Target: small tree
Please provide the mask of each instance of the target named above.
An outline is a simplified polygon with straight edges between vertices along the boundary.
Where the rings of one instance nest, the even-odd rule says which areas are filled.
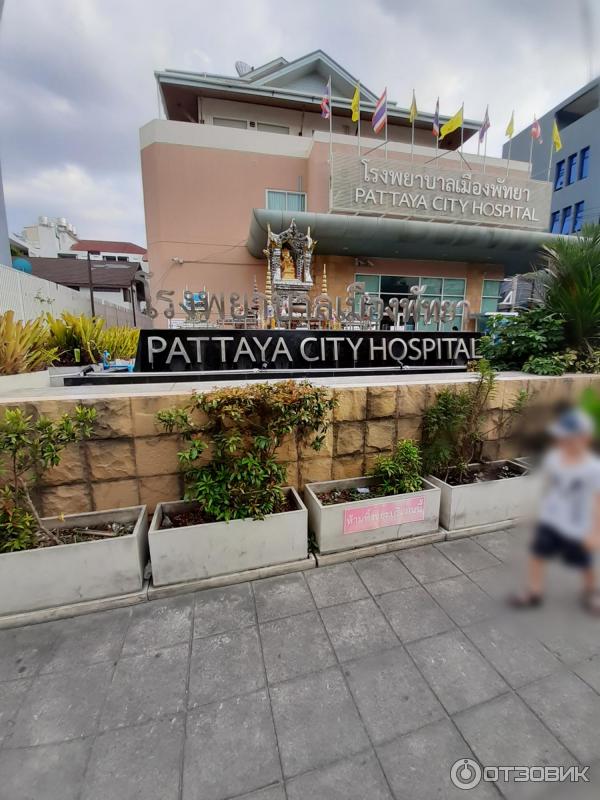
[[[329,397],[326,389],[313,386],[309,383],[290,380],[271,384],[256,384],[195,394],[186,406],[158,412],[157,418],[168,432],[179,431],[188,446],[178,454],[185,481],[185,499],[197,501],[206,515],[214,521],[247,518],[261,518],[284,508],[284,498],[281,488],[285,480],[285,467],[276,461],[276,452],[288,434],[307,440],[312,434],[311,446],[318,451],[322,446],[335,402]],[[202,463],[202,452],[212,447],[212,458],[209,463]]]
[[[19,409],[6,409],[0,423],[0,552],[26,549],[49,542],[60,544],[60,540],[44,526],[36,510],[30,494],[31,489],[44,470],[59,464],[61,452],[67,444],[90,437],[96,416],[96,409],[78,406],[73,414],[64,414],[56,423],[44,416],[34,419]]]
[[[419,447],[413,440],[402,440],[397,443],[394,453],[390,456],[381,456],[376,460],[370,475],[376,479],[378,493],[384,496],[416,492],[423,487],[422,472],[422,461]]]

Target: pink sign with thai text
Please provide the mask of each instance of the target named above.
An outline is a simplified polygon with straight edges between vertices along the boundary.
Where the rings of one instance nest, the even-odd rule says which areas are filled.
[[[351,509],[346,509],[344,513],[343,534],[349,534],[367,531],[389,526],[425,520],[425,498],[421,496],[398,501],[372,505]]]

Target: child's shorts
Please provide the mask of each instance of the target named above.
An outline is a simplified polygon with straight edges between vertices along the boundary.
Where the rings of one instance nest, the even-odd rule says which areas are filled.
[[[590,567],[593,560],[592,553],[586,549],[582,542],[569,539],[548,525],[541,523],[537,528],[532,545],[531,552],[538,557],[546,559],[560,557],[567,565],[583,569]]]

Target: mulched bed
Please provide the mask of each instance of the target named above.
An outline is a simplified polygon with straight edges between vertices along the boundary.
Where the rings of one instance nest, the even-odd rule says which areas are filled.
[[[508,462],[503,462],[500,464],[482,464],[461,476],[456,474],[450,473],[446,479],[447,483],[454,486],[464,485],[522,476],[526,470]]]
[[[379,497],[383,496],[377,486],[366,487],[343,489],[334,489],[327,492],[316,493],[321,504],[325,506]]]
[[[215,522],[216,520],[204,512],[200,505],[196,505],[191,508],[173,513],[163,515],[160,530],[166,530],[195,525]],[[297,507],[291,495],[285,497],[281,507],[272,513],[279,513],[297,510]]]
[[[115,523],[106,524],[82,527],[50,529],[52,533],[59,538],[62,544],[67,544],[94,541],[101,541],[131,534],[135,527],[135,523]],[[41,547],[49,547],[57,545],[53,540],[43,540],[40,544]]]

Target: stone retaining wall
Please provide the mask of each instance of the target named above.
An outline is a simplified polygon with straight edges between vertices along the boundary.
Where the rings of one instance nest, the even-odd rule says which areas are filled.
[[[162,433],[154,422],[157,410],[186,402],[190,393],[165,392],[164,395],[132,393],[129,397],[106,395],[92,399],[31,400],[20,404],[29,413],[38,413],[56,418],[79,403],[96,407],[98,416],[93,439],[67,449],[59,466],[47,473],[39,490],[39,503],[44,515],[105,509],[145,503],[152,511],[157,502],[179,499],[182,495],[182,484],[178,471],[177,452],[180,447],[179,437]],[[464,382],[428,384],[415,378],[415,382],[365,387],[333,388],[338,404],[323,450],[317,452],[290,439],[280,449],[280,461],[286,464],[289,484],[300,488],[308,482],[359,476],[369,469],[377,455],[390,452],[398,438],[418,438],[422,413],[444,386],[462,386]],[[592,384],[600,391],[600,376],[577,375],[558,378],[499,378],[497,391],[489,404],[489,432],[484,451],[486,459],[525,456],[521,435],[515,428],[510,436],[499,439],[495,428],[522,388],[531,394],[527,416],[521,422],[529,431],[547,426],[557,404],[575,401],[584,388]],[[0,401],[0,405],[15,405],[14,400]]]

